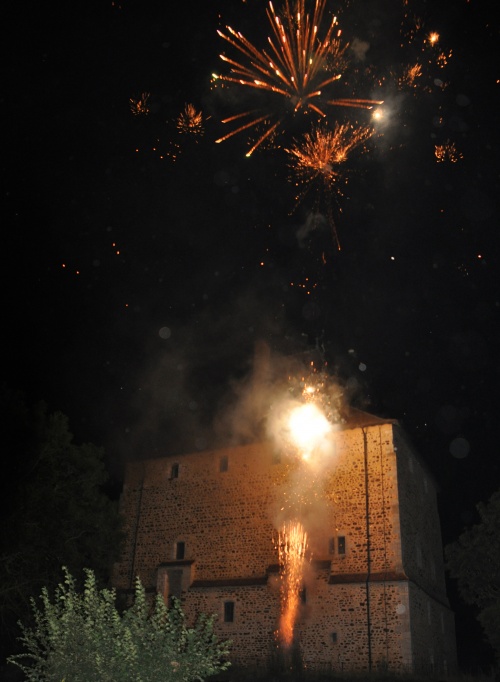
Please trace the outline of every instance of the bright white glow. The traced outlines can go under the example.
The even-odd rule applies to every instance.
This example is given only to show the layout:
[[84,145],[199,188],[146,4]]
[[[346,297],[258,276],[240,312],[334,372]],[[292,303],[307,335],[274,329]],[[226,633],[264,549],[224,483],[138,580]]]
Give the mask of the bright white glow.
[[301,450],[304,459],[309,459],[311,453],[322,441],[328,433],[332,430],[332,426],[321,411],[316,405],[310,403],[294,408],[291,412],[289,418],[289,426],[291,435],[294,442]]

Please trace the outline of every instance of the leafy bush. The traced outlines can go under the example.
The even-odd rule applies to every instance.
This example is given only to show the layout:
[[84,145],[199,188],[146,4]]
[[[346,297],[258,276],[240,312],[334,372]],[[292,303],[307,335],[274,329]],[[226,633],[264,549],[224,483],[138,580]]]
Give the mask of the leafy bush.
[[227,660],[229,642],[219,642],[213,630],[214,616],[201,615],[193,628],[188,628],[179,601],[174,599],[171,607],[167,608],[161,596],[156,596],[153,604],[149,604],[140,579],[136,579],[134,603],[121,614],[116,607],[116,594],[114,590],[98,589],[93,571],[86,569],[83,593],[77,593],[74,579],[65,567],[65,581],[57,586],[52,602],[46,587],[42,589],[40,609],[32,599],[34,625],[31,629],[21,625],[22,633],[20,640],[25,651],[9,657],[8,662],[17,666],[25,673],[26,679],[35,682],[138,682],[192,682],[229,668]]

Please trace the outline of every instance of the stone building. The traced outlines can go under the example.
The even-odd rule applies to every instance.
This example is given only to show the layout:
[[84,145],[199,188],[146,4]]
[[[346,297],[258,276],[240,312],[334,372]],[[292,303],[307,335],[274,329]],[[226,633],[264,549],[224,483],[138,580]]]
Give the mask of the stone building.
[[188,620],[194,620],[198,612],[217,613],[216,630],[220,637],[232,639],[232,663],[246,665],[265,664],[276,649],[283,577],[279,564],[276,536],[285,521],[298,519],[307,533],[307,551],[293,640],[306,667],[350,671],[389,670],[427,673],[442,676],[453,673],[456,667],[454,620],[446,594],[442,548],[435,481],[397,423],[351,409],[347,420],[333,433],[329,461],[315,468],[265,442],[128,463],[120,506],[126,522],[127,537],[122,560],[115,566],[114,582],[117,590],[132,590],[136,575],[149,590],[180,597]]

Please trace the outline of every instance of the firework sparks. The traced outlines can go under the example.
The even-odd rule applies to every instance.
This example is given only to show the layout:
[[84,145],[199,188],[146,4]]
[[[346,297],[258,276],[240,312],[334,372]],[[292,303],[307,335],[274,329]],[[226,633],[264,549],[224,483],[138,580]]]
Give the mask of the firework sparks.
[[150,92],[143,92],[140,97],[136,98],[130,98],[129,103],[131,111],[135,116],[144,115],[148,115],[150,112],[148,101],[150,96]]
[[278,536],[278,545],[281,585],[281,610],[279,628],[280,642],[288,648],[293,642],[293,633],[298,611],[303,580],[305,557],[307,546],[307,535],[301,523],[296,521],[284,524]]
[[338,424],[341,420],[341,416],[343,400],[343,392],[338,383],[332,381],[325,370],[318,371],[312,362],[308,376],[302,376],[300,380],[298,389],[294,389],[292,379],[289,378],[290,389],[292,393],[295,390],[300,391],[304,403],[316,405],[325,416],[330,424]]
[[203,135],[204,133],[204,123],[202,111],[197,111],[193,104],[187,103],[184,109],[177,118],[176,123],[177,129],[180,134]]
[[[326,99],[323,105],[321,98],[323,89],[341,79],[346,63],[345,54],[349,44],[341,44],[337,18],[333,16],[320,38],[320,31],[325,11],[326,0],[315,0],[313,13],[306,12],[304,0],[297,0],[293,12],[289,0],[285,0],[282,15],[277,14],[271,1],[266,11],[272,30],[272,36],[268,37],[269,48],[261,50],[240,33],[227,26],[226,33],[218,31],[219,35],[246,59],[239,61],[220,54],[221,59],[231,67],[229,75],[213,75],[216,79],[277,95],[281,100],[280,113],[276,114],[271,106],[265,110],[251,110],[223,119],[223,123],[239,122],[236,128],[216,141],[221,142],[252,127],[264,124],[265,130],[247,153],[248,157],[271,135],[280,127],[288,113],[294,114],[300,111],[308,111],[324,118],[326,105],[370,109],[383,102],[376,100],[353,98]],[[283,97],[288,106],[283,110],[282,101]]]
[[463,158],[463,154],[457,151],[456,145],[448,140],[445,144],[439,145],[435,145],[435,155],[437,163],[448,161],[452,163],[456,163],[458,161]]
[[285,150],[289,157],[289,164],[296,186],[300,189],[296,199],[298,203],[303,200],[306,194],[314,187],[319,188],[321,194],[325,197],[327,205],[327,213],[337,246],[340,250],[340,245],[333,217],[333,211],[331,200],[336,194],[342,196],[342,185],[347,182],[347,177],[341,166],[347,159],[350,152],[355,148],[364,144],[374,133],[374,129],[369,127],[355,127],[349,124],[336,124],[334,130],[321,126],[316,127],[310,133],[306,133],[300,141],[296,141],[292,147]]
[[401,78],[399,78],[398,83],[400,88],[406,86],[412,88],[416,87],[418,81],[422,75],[422,66],[418,63],[408,66],[405,70]]

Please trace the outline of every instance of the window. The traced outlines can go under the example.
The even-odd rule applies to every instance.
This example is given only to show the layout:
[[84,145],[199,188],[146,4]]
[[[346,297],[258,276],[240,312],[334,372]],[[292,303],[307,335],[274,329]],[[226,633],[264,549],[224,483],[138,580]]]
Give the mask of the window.
[[306,588],[304,585],[299,592],[299,597],[300,601],[302,604],[306,604],[307,602],[307,593]]
[[224,622],[234,622],[234,602],[232,601],[225,601],[224,604]]
[[175,556],[176,560],[183,560],[185,556],[185,542],[181,541],[176,543],[176,551]]
[[328,552],[333,555],[335,552],[335,539],[334,537],[330,537],[328,543]]
[[219,464],[219,470],[220,472],[224,472],[228,471],[228,456],[223,455],[220,459]]
[[337,542],[338,554],[341,555],[345,555],[346,553],[346,540],[345,536],[338,536]]
[[179,465],[178,463],[174,463],[171,467],[171,472],[170,477],[171,479],[175,479],[179,477]]
[[176,569],[171,569],[167,571],[168,581],[168,595],[169,603],[172,604],[172,597],[179,599],[181,598],[182,588],[182,582],[183,574],[182,570]]
[[331,639],[332,643],[336,644],[338,639],[337,635],[337,632],[332,632],[331,635]]

